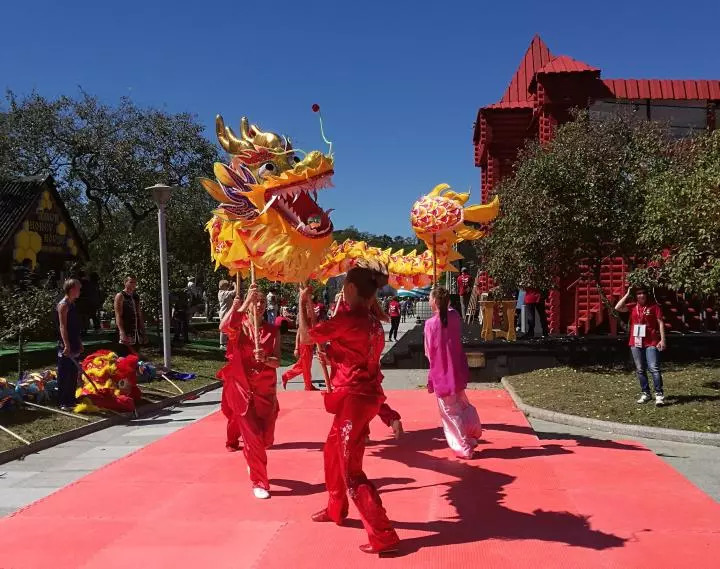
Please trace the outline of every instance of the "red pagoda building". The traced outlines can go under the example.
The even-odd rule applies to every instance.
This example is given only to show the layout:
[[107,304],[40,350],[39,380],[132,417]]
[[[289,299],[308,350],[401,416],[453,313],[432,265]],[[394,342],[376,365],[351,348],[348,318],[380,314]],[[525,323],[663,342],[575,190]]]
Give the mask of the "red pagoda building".
[[[501,100],[479,109],[473,136],[475,165],[481,168],[481,201],[487,203],[500,179],[510,174],[519,151],[530,137],[545,143],[552,139],[556,126],[571,119],[572,109],[583,108],[598,116],[629,109],[647,118],[668,123],[674,135],[682,137],[695,132],[720,126],[720,80],[607,79],[602,77],[600,69],[565,55],[554,55],[540,37],[535,35]],[[590,332],[609,321],[611,333],[615,331],[615,324],[606,312],[593,283],[588,282],[581,277],[574,282],[564,283],[548,297],[548,317],[551,333],[581,334]],[[681,297],[662,298],[670,328],[680,331],[696,328],[717,326],[717,315]],[[602,270],[602,284],[606,294],[611,297],[622,295],[627,269],[622,259],[607,259]],[[490,281],[485,275],[478,283],[481,291],[490,287]]]

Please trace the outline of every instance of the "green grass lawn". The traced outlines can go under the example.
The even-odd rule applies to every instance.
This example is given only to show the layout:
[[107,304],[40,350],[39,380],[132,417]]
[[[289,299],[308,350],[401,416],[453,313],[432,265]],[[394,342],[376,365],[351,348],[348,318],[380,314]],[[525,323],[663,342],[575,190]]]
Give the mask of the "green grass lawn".
[[640,405],[635,403],[640,394],[638,382],[633,372],[622,370],[602,368],[583,368],[575,369],[565,367],[546,369],[509,377],[509,381],[526,404],[554,411],[596,419],[641,425],[716,433],[720,432],[720,359],[687,365],[665,365],[663,372],[666,406],[657,408],[651,403]]
[[[175,382],[185,393],[207,385],[215,381],[216,373],[225,363],[224,352],[218,346],[217,332],[203,331],[202,338],[185,346],[173,346],[171,366],[175,371],[196,373],[199,377],[190,381],[179,381]],[[24,408],[19,410],[0,412],[0,423],[22,437],[31,442],[85,425],[85,421],[42,410]],[[282,366],[293,364],[294,334],[285,334],[282,339]],[[160,365],[163,361],[161,349],[155,347],[143,348],[141,358]],[[164,379],[158,378],[155,382],[140,384],[140,388],[154,388],[179,394],[173,386]],[[4,432],[0,432],[0,452],[23,444]],[[147,393],[141,405],[159,401],[164,398],[162,393],[156,394]],[[88,415],[95,421],[107,415]]]

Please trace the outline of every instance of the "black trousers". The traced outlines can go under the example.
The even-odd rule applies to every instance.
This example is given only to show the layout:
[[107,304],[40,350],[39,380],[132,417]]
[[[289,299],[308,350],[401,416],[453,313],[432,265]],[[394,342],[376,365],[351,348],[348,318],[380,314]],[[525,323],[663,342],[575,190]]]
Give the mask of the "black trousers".
[[548,325],[546,313],[545,300],[542,300],[537,303],[526,304],[526,315],[528,328],[527,333],[528,337],[533,337],[535,334],[535,315],[536,309],[539,316],[543,336],[548,336]]
[[400,321],[400,316],[391,317],[391,326],[389,334],[389,339],[393,339],[397,340],[397,335],[399,327]]
[[61,353],[58,355],[57,366],[58,403],[60,406],[73,407],[76,403],[76,391],[79,372],[78,367],[71,357],[63,356]]
[[185,343],[189,343],[189,313],[182,311],[176,311],[175,316],[175,327],[174,340],[180,340],[181,336]]

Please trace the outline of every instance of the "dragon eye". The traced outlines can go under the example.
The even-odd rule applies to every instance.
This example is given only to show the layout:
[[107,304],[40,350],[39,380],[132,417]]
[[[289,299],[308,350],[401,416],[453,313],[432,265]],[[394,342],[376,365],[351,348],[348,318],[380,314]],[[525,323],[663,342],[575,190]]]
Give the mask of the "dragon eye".
[[263,167],[266,171],[270,171],[270,172],[274,171],[275,167],[275,166],[272,162],[268,162],[264,164]]
[[296,164],[300,162],[301,162],[301,160],[298,156],[294,156],[293,159],[293,160]]

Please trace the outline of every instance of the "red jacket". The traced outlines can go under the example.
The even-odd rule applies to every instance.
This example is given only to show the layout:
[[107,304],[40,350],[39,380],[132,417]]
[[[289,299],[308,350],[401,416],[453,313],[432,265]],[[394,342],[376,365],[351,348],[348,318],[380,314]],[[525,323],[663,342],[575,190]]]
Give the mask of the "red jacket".
[[465,295],[468,291],[469,293],[470,285],[471,278],[469,273],[465,272],[460,274],[457,278],[458,290],[458,294]]
[[540,302],[542,298],[541,292],[537,289],[529,288],[525,290],[524,302],[526,305],[531,304],[535,304]]
[[384,395],[381,385],[383,377],[380,368],[380,359],[384,345],[384,334],[382,326],[375,316],[371,314],[367,308],[361,307],[347,311],[342,311],[330,320],[315,325],[309,332],[313,342],[322,344],[328,341],[327,356],[332,368],[331,379],[333,391],[363,395],[380,396],[384,401]]

